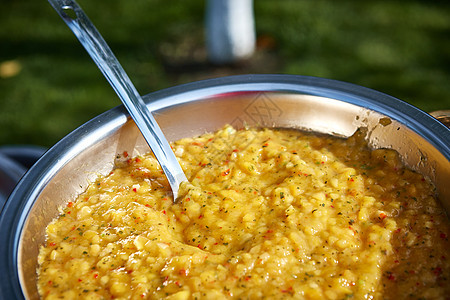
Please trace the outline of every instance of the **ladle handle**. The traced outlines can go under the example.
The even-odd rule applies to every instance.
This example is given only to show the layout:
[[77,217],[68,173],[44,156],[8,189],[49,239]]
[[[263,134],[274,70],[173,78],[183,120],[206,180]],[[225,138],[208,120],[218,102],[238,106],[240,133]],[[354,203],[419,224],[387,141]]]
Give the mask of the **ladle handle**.
[[85,48],[116,92],[140,130],[160,164],[168,180],[173,192],[174,200],[177,198],[180,184],[187,179],[170,146],[159,126],[119,62],[103,38],[76,1],[70,0],[48,0]]

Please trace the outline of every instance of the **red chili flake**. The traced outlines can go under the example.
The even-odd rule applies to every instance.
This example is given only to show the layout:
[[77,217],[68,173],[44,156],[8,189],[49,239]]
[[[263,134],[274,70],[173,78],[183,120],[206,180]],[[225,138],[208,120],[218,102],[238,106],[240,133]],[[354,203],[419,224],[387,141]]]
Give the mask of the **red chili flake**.
[[169,198],[165,197],[161,199],[164,201],[169,200],[167,199]]
[[74,206],[73,205],[73,202],[69,202],[67,206],[70,207]]
[[334,206],[332,205],[329,206],[332,208],[334,208]]
[[354,179],[352,178],[350,178],[349,181],[354,182]]
[[78,282],[82,282],[82,279],[80,278],[78,278]]
[[395,233],[400,233],[401,232],[401,228],[399,228],[395,230]]
[[448,236],[444,233],[440,233],[440,238],[442,239],[446,239],[447,237]]
[[439,267],[437,267],[433,269],[433,273],[437,276],[438,276],[442,274],[442,269]]
[[228,169],[220,174],[223,176],[227,176],[230,172],[230,169]]
[[127,270],[128,275],[129,274],[133,273],[133,270]]
[[202,219],[204,216],[203,215],[199,215],[198,219]]
[[281,292],[284,293],[290,293],[294,290],[293,289],[291,285],[290,287],[286,289],[282,289]]
[[96,273],[93,275],[94,279],[97,279],[99,275],[100,274]]
[[239,150],[238,149],[234,149],[233,152],[239,152]]
[[48,281],[48,283],[47,284],[51,286],[52,284],[53,286],[53,282],[52,281]]
[[203,249],[199,243],[197,246],[199,249]]
[[409,273],[411,274],[415,274],[416,273],[415,270],[410,270]]
[[379,219],[383,219],[382,220],[386,218],[388,216],[384,213],[380,213],[379,217],[381,218]]
[[71,214],[71,211],[68,211],[67,214]]
[[148,204],[145,204],[146,207],[152,207]]
[[133,188],[133,191],[136,192],[137,192],[137,188]]
[[136,157],[135,160],[135,162],[139,163],[140,161],[141,163],[141,159],[138,157]]
[[123,155],[125,158],[129,156],[127,155],[129,155],[127,151],[125,151],[124,150]]
[[388,279],[392,281],[395,281],[395,276],[391,273],[388,274]]
[[197,142],[193,142],[192,145],[198,146],[202,146],[203,144],[204,143]]
[[399,260],[395,260],[394,263],[399,263]]
[[50,242],[49,245],[51,247],[55,246],[57,244],[54,242]]
[[246,281],[247,281],[251,280],[251,276],[247,276],[243,279]]
[[188,272],[184,269],[180,269],[178,273],[179,273],[180,275],[187,276]]
[[182,285],[177,281],[175,281],[175,284],[179,287]]
[[273,231],[274,230],[271,229],[267,230],[267,233],[272,233]]
[[166,214],[166,211],[165,210],[161,211],[164,213],[162,214]]

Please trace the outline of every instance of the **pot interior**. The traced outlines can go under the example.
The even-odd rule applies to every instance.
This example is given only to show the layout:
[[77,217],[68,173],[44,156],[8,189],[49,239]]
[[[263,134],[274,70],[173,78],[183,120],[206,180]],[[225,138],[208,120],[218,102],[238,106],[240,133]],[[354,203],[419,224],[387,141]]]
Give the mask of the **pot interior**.
[[[366,127],[368,131],[367,138],[371,147],[396,149],[408,166],[430,178],[436,185],[440,198],[448,202],[442,203],[449,212],[450,190],[448,186],[450,175],[450,164],[448,159],[428,140],[410,128],[406,122],[391,115],[378,112],[364,104],[358,105],[358,100],[343,101],[337,97],[327,97],[305,93],[284,91],[262,90],[258,87],[251,90],[243,90],[231,93],[204,93],[194,97],[188,93],[154,100],[155,96],[144,98],[169,141],[175,140],[217,130],[227,123],[237,128],[248,126],[293,128],[344,137],[351,136],[359,127]],[[45,240],[45,226],[58,215],[59,208],[75,198],[80,193],[99,175],[106,175],[113,167],[117,156],[125,151],[133,155],[148,152],[149,149],[133,121],[128,119],[122,108],[117,108],[111,112],[100,116],[70,135],[54,148],[35,167],[45,166],[34,195],[35,199],[30,203],[20,235],[17,257],[17,265],[21,288],[26,298],[37,298],[36,279],[37,258],[39,247]]]

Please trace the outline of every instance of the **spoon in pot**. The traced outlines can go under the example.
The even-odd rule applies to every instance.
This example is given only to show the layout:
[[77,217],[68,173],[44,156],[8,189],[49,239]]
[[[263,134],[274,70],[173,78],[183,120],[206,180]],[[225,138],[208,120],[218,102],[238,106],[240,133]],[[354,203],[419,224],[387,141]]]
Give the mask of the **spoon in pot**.
[[103,74],[107,79],[121,100],[138,127],[151,149],[161,166],[167,178],[172,190],[174,201],[177,199],[180,185],[183,182],[188,181],[170,146],[159,126],[119,62],[101,35],[78,4],[73,0],[48,0],[51,4],[82,44]]

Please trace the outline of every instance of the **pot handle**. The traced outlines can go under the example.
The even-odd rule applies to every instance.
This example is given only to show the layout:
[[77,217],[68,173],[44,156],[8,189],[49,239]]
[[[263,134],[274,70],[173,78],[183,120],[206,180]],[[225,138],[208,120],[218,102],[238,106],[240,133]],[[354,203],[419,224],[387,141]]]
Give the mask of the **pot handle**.
[[440,110],[436,111],[430,112],[430,115],[434,117],[448,128],[450,128],[450,110]]
[[42,156],[47,149],[36,146],[28,146],[22,145],[16,146],[13,145],[9,146],[1,146],[0,149],[0,212],[1,212],[10,194],[22,177],[31,166]]

